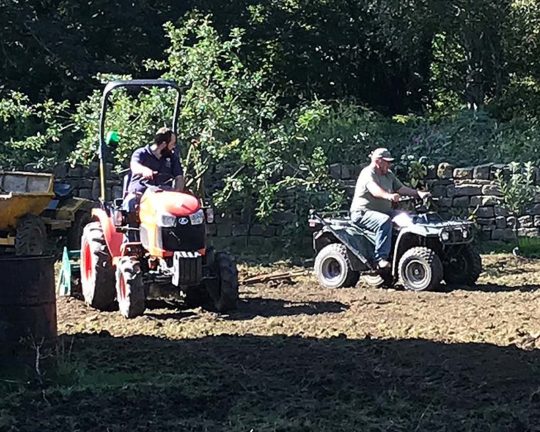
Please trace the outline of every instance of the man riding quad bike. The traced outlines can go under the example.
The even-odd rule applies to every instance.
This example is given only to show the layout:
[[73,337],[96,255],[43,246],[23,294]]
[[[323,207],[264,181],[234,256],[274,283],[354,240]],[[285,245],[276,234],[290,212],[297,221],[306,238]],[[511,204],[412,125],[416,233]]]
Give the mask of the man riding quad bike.
[[322,216],[312,211],[309,217],[309,225],[313,230],[313,245],[317,254],[314,267],[315,273],[321,285],[327,288],[338,288],[355,286],[359,279],[371,286],[379,287],[383,286],[402,285],[406,290],[420,291],[437,289],[443,280],[449,285],[474,285],[482,270],[481,257],[472,244],[473,239],[472,222],[463,220],[444,221],[437,213],[428,210],[426,201],[431,198],[426,198],[421,204],[416,206],[416,214],[398,211],[392,220],[392,246],[389,258],[390,264],[389,269],[380,269],[375,261],[374,254],[375,240],[373,232],[360,227],[347,216],[339,215]]
[[368,284],[378,286],[400,282],[405,288],[418,291],[436,288],[443,278],[449,283],[475,283],[481,271],[480,257],[470,246],[472,234],[469,222],[443,222],[441,218],[426,211],[414,218],[396,212],[393,207],[405,196],[428,200],[431,195],[428,191],[413,189],[403,184],[390,169],[394,159],[387,148],[377,148],[370,155],[370,164],[362,169],[358,177],[348,218],[322,218],[313,212],[309,224],[315,229],[314,244],[317,255],[315,270],[322,285],[329,287],[353,286],[361,275]]

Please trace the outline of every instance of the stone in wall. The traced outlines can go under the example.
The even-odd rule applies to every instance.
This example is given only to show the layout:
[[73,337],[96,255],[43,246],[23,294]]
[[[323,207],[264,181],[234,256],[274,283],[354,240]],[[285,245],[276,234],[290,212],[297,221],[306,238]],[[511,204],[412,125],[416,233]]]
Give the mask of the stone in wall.
[[438,165],[437,172],[437,176],[441,179],[448,179],[452,178],[453,173],[454,169],[454,166],[448,163],[441,163]]
[[515,232],[511,229],[495,229],[491,234],[491,238],[492,240],[501,241],[511,241],[515,240]]
[[471,205],[472,207],[481,206],[487,206],[500,205],[502,201],[500,197],[494,196],[489,196],[485,195],[487,196],[472,196],[471,199]]
[[83,176],[83,170],[81,166],[79,165],[76,166],[68,168],[67,177],[76,178],[84,177]]
[[460,196],[467,196],[482,195],[482,186],[469,183],[465,184],[457,184],[448,188],[447,193],[449,197]]
[[329,167],[329,173],[331,177],[338,180],[341,179],[341,170],[342,166],[343,165],[335,163],[337,164],[331,164]]
[[518,218],[520,228],[532,228],[533,226],[533,217],[531,216],[522,216]]
[[503,229],[507,227],[507,222],[505,217],[501,216],[497,216],[495,219],[495,224],[498,229]]
[[477,217],[482,218],[490,218],[495,216],[494,208],[492,207],[479,207],[476,213]]
[[491,164],[485,164],[487,165],[482,165],[474,167],[473,172],[473,178],[479,180],[490,180]]
[[453,198],[452,205],[452,206],[461,208],[465,208],[469,206],[469,204],[470,200],[468,196],[459,196],[461,197],[457,197]]
[[92,190],[90,189],[80,189],[78,193],[78,196],[81,198],[92,200],[93,198]]
[[453,178],[456,179],[462,180],[463,179],[472,179],[473,177],[473,167],[463,167],[459,168],[455,168],[453,172]]
[[482,193],[483,195],[502,196],[502,194],[500,188],[495,184],[490,184],[488,185],[484,185],[482,188]]

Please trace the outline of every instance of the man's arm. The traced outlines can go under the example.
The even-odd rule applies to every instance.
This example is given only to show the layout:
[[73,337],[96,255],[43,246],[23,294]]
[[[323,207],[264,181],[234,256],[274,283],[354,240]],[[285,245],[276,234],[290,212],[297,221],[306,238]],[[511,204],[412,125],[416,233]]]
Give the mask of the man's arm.
[[130,167],[132,175],[139,175],[145,179],[152,179],[155,173],[152,170],[141,163],[140,149],[133,153],[130,163]]
[[185,183],[183,175],[179,175],[175,177],[174,183],[174,187],[175,191],[182,192],[184,191]]
[[402,195],[421,198],[422,199],[428,196],[431,196],[431,193],[427,191],[422,191],[415,189],[410,188],[406,186],[402,186],[398,191],[399,194]]
[[374,181],[370,181],[366,186],[369,192],[376,198],[378,198],[396,202],[399,201],[399,197],[400,197],[399,193],[390,193],[386,191],[382,188]]

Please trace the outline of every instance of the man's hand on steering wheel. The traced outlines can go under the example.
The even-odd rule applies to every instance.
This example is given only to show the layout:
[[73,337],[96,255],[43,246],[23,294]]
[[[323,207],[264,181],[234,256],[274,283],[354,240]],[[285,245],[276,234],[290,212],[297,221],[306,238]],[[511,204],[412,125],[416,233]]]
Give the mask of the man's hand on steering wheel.
[[142,169],[141,167],[141,177],[144,179],[148,180],[152,180],[157,172],[147,167],[143,167]]
[[427,191],[422,191],[418,190],[417,193],[418,193],[418,197],[423,200],[427,198],[431,198],[431,192]]

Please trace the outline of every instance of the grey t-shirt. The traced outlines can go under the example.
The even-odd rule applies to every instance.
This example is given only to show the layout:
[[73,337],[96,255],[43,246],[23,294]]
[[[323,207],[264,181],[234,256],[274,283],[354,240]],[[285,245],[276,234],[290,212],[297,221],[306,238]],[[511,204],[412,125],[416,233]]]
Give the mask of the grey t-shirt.
[[368,190],[367,185],[373,181],[383,189],[390,193],[396,193],[403,185],[391,170],[385,175],[377,175],[373,167],[368,166],[361,171],[356,184],[354,195],[350,210],[352,216],[360,211],[371,210],[378,211],[384,213],[389,213],[392,209],[392,203],[388,200],[374,197]]

